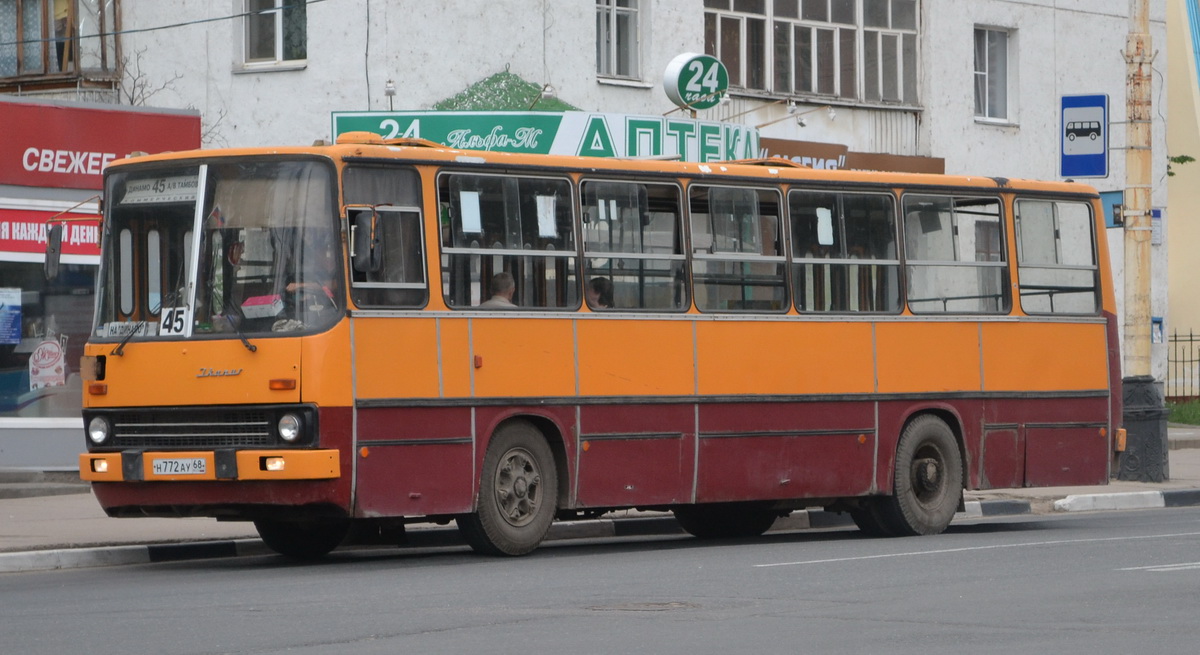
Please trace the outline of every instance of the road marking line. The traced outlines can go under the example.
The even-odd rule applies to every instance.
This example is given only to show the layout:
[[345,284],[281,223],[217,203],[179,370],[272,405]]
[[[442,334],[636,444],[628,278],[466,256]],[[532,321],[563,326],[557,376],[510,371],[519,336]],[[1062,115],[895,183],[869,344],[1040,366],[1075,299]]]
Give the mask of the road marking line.
[[1125,537],[1093,538],[1068,540],[1054,540],[968,547],[861,556],[788,562],[757,564],[751,566],[755,568],[763,568],[860,561],[893,558],[1003,549],[1092,543],[1200,536],[1199,532],[1145,535]]
[[1200,562],[1195,562],[1191,563],[1186,563],[1162,565],[1156,565],[1121,568],[1115,570],[1119,571],[1142,571],[1165,572],[1187,570],[1200,569]]

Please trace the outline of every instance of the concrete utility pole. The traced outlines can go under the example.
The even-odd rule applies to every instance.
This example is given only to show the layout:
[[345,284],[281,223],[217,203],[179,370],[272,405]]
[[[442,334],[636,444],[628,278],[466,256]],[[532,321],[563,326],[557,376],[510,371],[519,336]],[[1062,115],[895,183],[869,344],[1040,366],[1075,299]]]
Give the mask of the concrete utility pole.
[[1148,16],[1148,0],[1130,0],[1130,23],[1124,54],[1127,66],[1127,95],[1126,187],[1123,200],[1124,232],[1124,362],[1124,375],[1128,377],[1151,375],[1151,355],[1150,276],[1152,139],[1151,130],[1151,67],[1153,58]]
[[1126,186],[1123,199],[1124,233],[1124,336],[1123,423],[1127,433],[1126,447],[1119,457],[1118,479],[1160,482],[1168,478],[1168,451],[1166,415],[1162,396],[1151,374],[1151,243],[1152,239],[1151,190],[1153,156],[1151,123],[1151,69],[1154,56],[1149,31],[1149,0],[1130,0],[1130,24],[1125,46],[1127,95]]

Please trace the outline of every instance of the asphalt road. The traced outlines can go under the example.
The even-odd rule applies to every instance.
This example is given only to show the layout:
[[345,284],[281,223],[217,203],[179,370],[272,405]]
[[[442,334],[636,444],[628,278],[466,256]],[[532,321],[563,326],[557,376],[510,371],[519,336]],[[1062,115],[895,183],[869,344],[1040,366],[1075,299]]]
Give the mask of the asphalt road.
[[7,653],[456,653],[852,653],[1193,653],[1200,638],[1200,508],[1169,509],[983,520],[954,525],[944,536],[869,540],[852,529],[798,532],[730,543],[707,543],[688,538],[650,538],[558,543],[519,559],[485,558],[463,549],[339,551],[323,564],[301,565],[269,556],[0,575],[0,651]]

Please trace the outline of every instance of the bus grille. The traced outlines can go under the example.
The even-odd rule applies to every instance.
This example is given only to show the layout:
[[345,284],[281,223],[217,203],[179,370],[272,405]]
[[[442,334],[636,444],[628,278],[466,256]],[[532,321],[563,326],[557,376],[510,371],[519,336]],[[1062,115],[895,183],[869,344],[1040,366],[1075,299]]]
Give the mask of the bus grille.
[[272,446],[276,444],[271,425],[270,416],[267,412],[248,410],[230,410],[226,411],[152,411],[122,412],[113,416],[114,446],[121,448],[207,448]]

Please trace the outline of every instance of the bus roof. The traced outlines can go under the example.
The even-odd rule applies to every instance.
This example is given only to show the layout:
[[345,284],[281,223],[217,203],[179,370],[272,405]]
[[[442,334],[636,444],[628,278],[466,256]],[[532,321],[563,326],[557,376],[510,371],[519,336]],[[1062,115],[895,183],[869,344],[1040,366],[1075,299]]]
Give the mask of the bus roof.
[[1098,195],[1093,186],[1079,183],[996,177],[877,171],[815,169],[781,158],[704,162],[688,162],[659,158],[608,158],[581,156],[516,153],[458,149],[421,139],[385,139],[374,133],[352,132],[341,135],[335,144],[320,142],[307,146],[228,148],[167,152],[151,155],[141,153],[110,163],[109,168],[160,161],[176,161],[220,157],[240,157],[270,155],[299,156],[321,156],[344,161],[386,161],[433,164],[487,165],[511,169],[531,167],[561,171],[600,174],[620,174],[637,173],[681,177],[715,176],[745,179],[822,182],[836,184],[854,183],[904,186],[986,188]]

